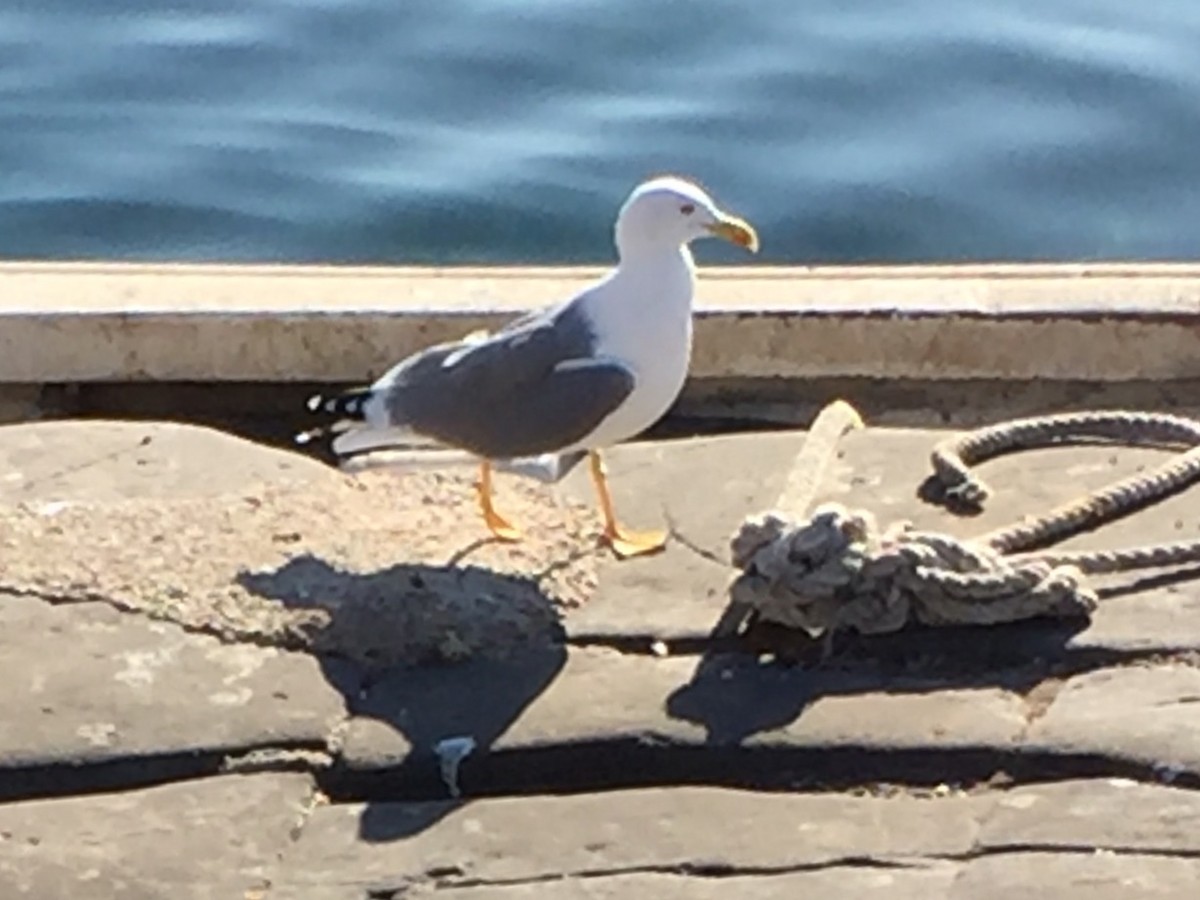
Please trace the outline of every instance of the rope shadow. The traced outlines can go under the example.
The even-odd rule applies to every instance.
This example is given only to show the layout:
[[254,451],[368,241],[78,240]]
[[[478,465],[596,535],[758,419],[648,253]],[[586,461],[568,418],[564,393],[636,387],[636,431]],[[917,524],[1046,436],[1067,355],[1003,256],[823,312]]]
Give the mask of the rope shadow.
[[1102,664],[1103,650],[1079,654],[1069,650],[1070,639],[1087,627],[1087,621],[1044,618],[997,626],[928,627],[915,625],[887,635],[841,635],[834,656],[825,659],[823,641],[789,629],[755,624],[735,640],[713,635],[715,649],[702,655],[689,681],[673,692],[665,703],[669,717],[703,727],[709,746],[738,746],[761,735],[794,726],[811,706],[823,698],[872,694],[924,694],[955,690],[997,688],[1024,694],[1051,673]]

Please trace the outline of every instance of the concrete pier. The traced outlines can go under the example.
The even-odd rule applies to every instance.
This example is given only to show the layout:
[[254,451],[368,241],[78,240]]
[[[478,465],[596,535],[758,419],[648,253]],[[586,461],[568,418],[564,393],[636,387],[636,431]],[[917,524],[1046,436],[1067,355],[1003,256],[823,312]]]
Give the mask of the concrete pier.
[[[746,516],[773,508],[796,478],[811,408],[840,386],[872,384],[865,428],[840,438],[835,461],[812,486],[818,498],[968,538],[1152,466],[1168,451],[1107,445],[1025,451],[985,465],[995,495],[980,518],[957,517],[918,498],[930,451],[963,416],[988,418],[1117,400],[1160,411],[1189,412],[1199,378],[1200,266],[1004,266],[702,271],[691,403],[713,403],[712,385],[737,385],[742,405],[769,404],[787,429],[632,442],[611,452],[611,478],[621,516],[635,526],[673,528],[664,555],[619,563],[596,546],[598,520],[584,472],[553,489],[505,478],[498,499],[528,535],[522,545],[489,544],[474,505],[469,474],[422,467],[350,477],[302,455],[187,421],[205,390],[268,393],[320,382],[361,381],[416,347],[497,323],[585,284],[588,270],[412,270],[4,264],[0,277],[0,553],[0,854],[0,896],[276,900],[571,900],[588,897],[717,898],[1103,898],[1193,896],[1200,873],[1200,584],[1192,571],[1120,573],[1097,584],[1103,599],[1090,621],[1033,621],[989,628],[918,628],[875,637],[849,636],[825,664],[806,635],[763,631],[733,642],[713,637],[733,574],[727,542]],[[1183,540],[1200,534],[1200,497],[1194,489],[1071,542],[1075,550]],[[107,421],[73,414],[71,396],[105,397],[110,409],[157,389],[181,392],[181,415]],[[900,423],[884,415],[906,396],[912,408],[967,407],[962,415]]]

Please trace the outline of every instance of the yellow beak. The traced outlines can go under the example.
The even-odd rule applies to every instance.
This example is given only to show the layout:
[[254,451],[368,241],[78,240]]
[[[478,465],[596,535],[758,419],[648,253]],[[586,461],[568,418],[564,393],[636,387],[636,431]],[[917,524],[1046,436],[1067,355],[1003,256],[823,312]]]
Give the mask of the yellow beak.
[[757,253],[759,248],[759,241],[756,231],[748,222],[735,216],[722,213],[718,221],[708,226],[708,230],[714,235],[725,239],[736,245],[747,249],[753,253]]

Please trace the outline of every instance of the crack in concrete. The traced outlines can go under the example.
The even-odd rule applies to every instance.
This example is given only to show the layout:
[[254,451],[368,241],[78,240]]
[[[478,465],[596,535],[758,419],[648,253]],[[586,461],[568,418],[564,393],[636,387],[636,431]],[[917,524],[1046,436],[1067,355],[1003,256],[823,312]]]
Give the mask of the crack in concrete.
[[[883,794],[905,789],[922,796],[948,783],[975,794],[1005,791],[1017,786],[1072,780],[1122,778],[1145,784],[1163,784],[1163,774],[1148,763],[1106,756],[991,747],[961,748],[893,748],[862,746],[790,747],[681,745],[673,741],[649,742],[634,737],[479,754],[472,762],[472,788],[465,799],[574,795],[614,790],[704,785],[773,792],[835,793],[856,790]],[[316,775],[324,791],[338,803],[435,801],[444,799],[445,787],[428,765],[404,764],[370,771],[336,763]],[[1200,772],[1173,773],[1172,785],[1181,789],[1200,790]]]
[[[299,840],[308,822],[317,808],[330,804],[330,798],[320,788],[314,780],[310,791],[301,807],[293,824],[288,833],[288,837],[293,844]],[[279,861],[281,865],[285,860],[281,858]]]
[[723,559],[716,551],[703,547],[684,533],[671,513],[669,508],[664,504],[662,508],[662,514],[667,523],[669,535],[681,546],[703,560],[713,564],[728,572],[731,576],[736,570],[728,559]]
[[[489,788],[466,799],[568,795],[625,788],[664,788],[703,785],[767,791],[784,790],[818,794],[862,790],[909,790],[919,794],[937,788],[920,775],[936,769],[939,782],[953,783],[972,793],[1003,793],[1020,786],[1052,783],[1066,780],[1123,778],[1145,784],[1162,784],[1161,774],[1152,766],[1112,758],[1018,753],[988,749],[968,754],[931,750],[905,751],[839,747],[795,750],[733,748],[729,753],[712,748],[680,747],[667,743],[607,741],[588,745],[557,746],[504,754],[500,763],[482,756],[496,771],[476,774],[476,780]],[[285,745],[192,750],[82,764],[60,762],[7,769],[0,773],[0,802],[13,802],[146,788],[161,784],[226,775],[301,771],[313,777],[313,803],[298,820],[296,837],[314,808],[325,803],[416,802],[442,799],[445,788],[401,767],[372,773],[340,771],[336,736],[330,735],[328,743],[311,741]],[[619,781],[589,776],[589,761],[598,755],[610,760],[609,773],[640,772],[639,777]],[[1200,773],[1177,774],[1171,786],[1188,790],[1200,790]],[[1006,773],[1003,784],[994,782],[998,772]],[[576,772],[574,781],[562,774]]]
[[1036,722],[1046,715],[1067,683],[1069,677],[1059,674],[1050,674],[1043,678],[1021,694],[1025,707],[1025,725],[1019,736],[1019,741],[1024,741]]
[[106,792],[140,790],[170,783],[184,782],[225,775],[238,776],[253,772],[309,772],[315,780],[320,769],[309,766],[309,760],[331,759],[323,747],[307,740],[284,745],[184,750],[140,756],[116,757],[108,760],[87,762],[69,760],[0,769],[0,802],[13,803],[46,799],[84,796]]
[[311,794],[296,821],[289,835],[293,842],[298,841],[314,811],[321,806],[328,805],[333,801],[320,784],[319,773],[331,768],[341,757],[353,715],[348,707],[346,712],[330,727],[325,737],[324,761],[320,767],[313,767],[309,770],[313,775],[313,785]]
[[927,858],[956,862],[967,862],[990,857],[1014,855],[1081,855],[1090,857],[1105,854],[1117,856],[1143,856],[1159,858],[1200,859],[1200,846],[1193,848],[1178,848],[1115,846],[1072,844],[1036,843],[1031,842],[979,847],[963,854],[933,855]]
[[1178,859],[1200,859],[1200,848],[1177,848],[1079,845],[1071,844],[1029,843],[976,848],[962,853],[930,854],[914,857],[891,858],[866,855],[849,855],[808,863],[783,863],[776,865],[740,865],[733,863],[686,862],[616,866],[551,872],[507,878],[467,877],[467,870],[459,866],[439,867],[396,883],[366,888],[367,900],[398,900],[416,888],[427,887],[436,891],[484,888],[517,888],[569,880],[585,881],[646,875],[656,875],[693,879],[775,878],[790,875],[846,869],[866,869],[904,871],[927,869],[940,863],[965,864],[991,857],[1033,855],[1095,856],[1106,853],[1118,856]]
[[[308,770],[313,776],[312,788],[295,821],[289,832],[289,837],[293,844],[299,840],[312,815],[317,808],[333,803],[330,797],[323,789],[317,774],[331,768],[341,756],[353,716],[348,707],[343,715],[331,725],[325,737],[325,750],[320,754],[310,754],[308,760],[310,764]],[[316,756],[320,756],[319,765],[313,765]]]
[[664,875],[707,880],[714,879],[770,877],[840,868],[859,868],[889,870],[901,870],[925,867],[918,862],[852,855],[813,863],[788,863],[775,866],[741,866],[729,863],[692,862],[636,865],[554,872],[502,879],[468,878],[460,866],[430,870],[405,885],[369,890],[367,896],[373,900],[389,900],[394,897],[403,897],[405,892],[422,883],[437,890],[528,886],[563,880],[591,880],[642,875]]

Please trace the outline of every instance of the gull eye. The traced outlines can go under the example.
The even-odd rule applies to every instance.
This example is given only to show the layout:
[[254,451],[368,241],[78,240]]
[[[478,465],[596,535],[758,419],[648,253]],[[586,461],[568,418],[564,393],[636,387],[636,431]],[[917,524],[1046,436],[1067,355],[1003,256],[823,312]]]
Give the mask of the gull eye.
[[695,204],[688,203],[684,204],[680,207],[680,211],[684,216],[689,216],[695,212]]

